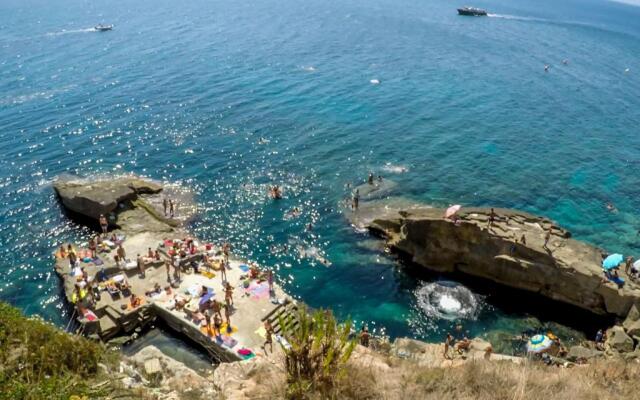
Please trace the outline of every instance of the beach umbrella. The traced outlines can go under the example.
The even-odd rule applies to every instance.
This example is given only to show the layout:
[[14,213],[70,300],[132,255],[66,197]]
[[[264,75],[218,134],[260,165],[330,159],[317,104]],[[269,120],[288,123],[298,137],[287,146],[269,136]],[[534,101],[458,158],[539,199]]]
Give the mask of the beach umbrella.
[[216,294],[212,291],[210,291],[202,297],[201,298],[199,302],[199,305],[203,305],[205,303],[215,295]]
[[453,205],[446,209],[444,216],[445,218],[449,218],[455,214],[461,209],[461,205]]
[[638,260],[634,262],[633,265],[636,270],[640,270],[640,260]]
[[623,255],[619,254],[614,254],[610,255],[603,261],[602,265],[605,270],[610,270],[616,268],[623,260]]
[[530,338],[526,345],[527,349],[527,352],[532,353],[539,353],[544,351],[550,348],[553,344],[553,342],[547,335],[537,334]]

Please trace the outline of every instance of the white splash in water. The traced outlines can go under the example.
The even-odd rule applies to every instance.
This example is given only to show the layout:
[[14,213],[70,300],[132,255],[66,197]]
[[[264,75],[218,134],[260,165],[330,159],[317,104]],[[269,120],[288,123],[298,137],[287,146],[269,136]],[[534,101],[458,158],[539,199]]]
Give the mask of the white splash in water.
[[450,320],[463,319],[476,319],[480,310],[480,303],[476,295],[467,288],[459,283],[448,281],[440,281],[425,284],[418,288],[415,293],[418,305],[423,312],[429,317],[434,318]]

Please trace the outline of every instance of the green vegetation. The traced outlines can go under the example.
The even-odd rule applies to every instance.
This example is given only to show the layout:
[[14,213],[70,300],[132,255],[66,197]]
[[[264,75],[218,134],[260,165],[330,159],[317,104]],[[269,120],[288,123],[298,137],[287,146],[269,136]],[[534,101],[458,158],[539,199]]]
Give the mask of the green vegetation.
[[279,321],[285,336],[291,347],[282,346],[285,354],[285,364],[287,376],[287,397],[291,399],[302,399],[309,398],[311,394],[319,395],[324,399],[339,397],[337,388],[346,371],[345,367],[355,347],[355,339],[350,339],[351,323],[338,324],[330,311],[320,310],[310,315],[305,308],[301,307],[296,314],[283,318]]
[[[103,369],[112,367],[117,364],[120,355],[108,350],[101,344],[79,337],[68,334],[39,319],[25,317],[15,308],[0,301],[0,400],[9,399],[39,399],[100,398],[120,390],[120,396],[128,397],[127,391],[121,391]],[[99,363],[105,365],[101,370]]]

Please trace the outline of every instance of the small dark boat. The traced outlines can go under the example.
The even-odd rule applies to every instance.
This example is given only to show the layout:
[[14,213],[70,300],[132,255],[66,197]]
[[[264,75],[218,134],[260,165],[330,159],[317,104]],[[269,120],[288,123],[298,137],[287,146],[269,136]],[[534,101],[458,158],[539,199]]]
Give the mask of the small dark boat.
[[100,32],[109,31],[113,29],[113,25],[107,25],[99,24],[94,27],[95,30]]
[[457,9],[459,15],[470,16],[487,16],[487,11],[485,10],[473,7],[463,7]]

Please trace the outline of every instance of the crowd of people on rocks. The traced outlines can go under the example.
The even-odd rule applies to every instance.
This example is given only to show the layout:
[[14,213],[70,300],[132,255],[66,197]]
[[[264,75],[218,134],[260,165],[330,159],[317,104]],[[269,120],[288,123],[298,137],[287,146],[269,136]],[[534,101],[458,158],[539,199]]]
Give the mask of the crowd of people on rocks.
[[[201,244],[191,237],[179,239],[166,239],[155,248],[149,246],[144,254],[137,254],[133,262],[125,250],[126,237],[109,231],[108,219],[102,214],[99,219],[101,233],[91,237],[85,245],[78,247],[71,244],[62,244],[55,254],[59,260],[68,260],[71,278],[74,286],[70,298],[80,319],[97,320],[95,310],[105,293],[125,312],[133,310],[164,294],[163,299],[168,299],[168,309],[181,311],[207,334],[218,339],[223,335],[232,333],[233,329],[231,322],[235,310],[234,301],[235,288],[228,279],[228,271],[231,267],[230,259],[231,245],[226,243],[219,247],[209,243]],[[178,290],[186,273],[203,275],[211,281],[214,275],[219,275],[224,301],[217,300],[213,288],[202,285],[199,291],[192,293],[189,287],[184,293]],[[166,286],[151,280],[143,295],[133,292],[131,283],[131,272],[135,272],[140,280],[144,280],[149,266],[166,270]],[[274,299],[274,275],[271,269],[264,270],[251,263],[240,277],[242,283],[256,281],[268,284],[269,298]],[[163,204],[168,215],[175,216],[175,206],[172,200],[165,199]],[[267,341],[271,340],[273,329],[265,326]],[[137,283],[135,287],[145,287]],[[113,265],[109,260],[112,256]]]

